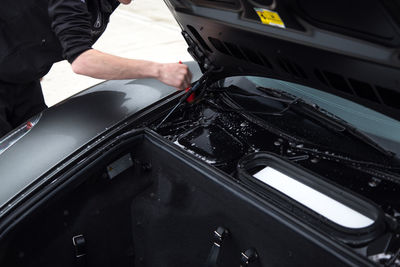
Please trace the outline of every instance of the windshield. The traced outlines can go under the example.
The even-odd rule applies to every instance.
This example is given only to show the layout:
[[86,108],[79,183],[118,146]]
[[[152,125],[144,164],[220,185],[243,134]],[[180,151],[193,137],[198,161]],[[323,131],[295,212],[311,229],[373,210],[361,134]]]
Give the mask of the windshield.
[[244,78],[257,86],[274,89],[286,92],[292,95],[314,104],[344,120],[366,134],[375,141],[387,149],[399,154],[400,152],[400,122],[373,110],[348,100],[316,89],[301,85],[274,79],[250,76],[247,76],[242,78]]

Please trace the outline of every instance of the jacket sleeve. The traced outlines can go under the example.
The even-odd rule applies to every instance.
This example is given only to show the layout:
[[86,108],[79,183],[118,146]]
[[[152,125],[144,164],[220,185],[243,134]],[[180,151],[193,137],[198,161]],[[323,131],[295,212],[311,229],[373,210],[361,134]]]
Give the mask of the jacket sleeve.
[[85,0],[49,0],[48,11],[52,29],[60,42],[63,50],[63,57],[71,63],[83,52],[92,48],[91,19]]

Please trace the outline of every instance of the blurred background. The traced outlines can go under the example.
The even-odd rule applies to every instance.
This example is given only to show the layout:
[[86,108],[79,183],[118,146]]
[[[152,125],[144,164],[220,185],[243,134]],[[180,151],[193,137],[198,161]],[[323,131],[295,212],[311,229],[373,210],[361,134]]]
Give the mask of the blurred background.
[[[124,57],[162,62],[176,62],[193,60],[186,50],[187,46],[181,34],[180,28],[166,6],[163,0],[135,0],[129,5],[120,5],[112,15],[106,31],[93,47],[104,52]],[[72,71],[70,65],[67,61],[62,61],[54,64],[51,70],[42,80],[42,87],[46,103],[49,107],[82,90],[101,82],[103,81],[75,74]]]

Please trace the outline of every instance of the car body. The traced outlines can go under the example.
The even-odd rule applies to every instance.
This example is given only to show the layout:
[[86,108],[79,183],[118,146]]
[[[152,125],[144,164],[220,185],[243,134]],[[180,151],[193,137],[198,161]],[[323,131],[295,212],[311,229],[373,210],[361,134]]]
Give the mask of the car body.
[[[190,53],[196,62],[187,63],[193,73],[194,101],[188,98],[192,92],[181,92],[153,80],[108,81],[88,89],[43,112],[0,140],[0,264],[6,266],[265,266],[315,265],[342,266],[400,265],[400,193],[399,86],[400,62],[398,58],[399,25],[395,16],[398,4],[375,1],[338,2],[237,0],[218,1],[198,0],[186,1],[166,0],[167,4],[180,25]],[[375,21],[366,15],[374,13]]]

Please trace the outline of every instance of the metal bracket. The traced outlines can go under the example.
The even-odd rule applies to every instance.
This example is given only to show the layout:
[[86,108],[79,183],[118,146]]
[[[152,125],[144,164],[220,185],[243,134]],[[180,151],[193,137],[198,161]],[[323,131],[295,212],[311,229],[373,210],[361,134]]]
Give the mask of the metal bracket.
[[224,239],[228,236],[229,236],[229,231],[225,228],[221,226],[214,231],[213,242],[213,244],[211,249],[205,266],[208,267],[215,267],[217,266],[217,262],[221,249],[222,244]]
[[249,264],[258,260],[258,255],[257,251],[253,248],[251,248],[241,253],[241,262],[240,267],[244,267],[249,266]]
[[86,242],[84,236],[81,234],[73,237],[72,236],[72,241],[75,248],[75,254],[76,258],[78,258],[82,257],[86,255]]

